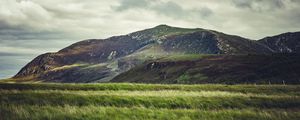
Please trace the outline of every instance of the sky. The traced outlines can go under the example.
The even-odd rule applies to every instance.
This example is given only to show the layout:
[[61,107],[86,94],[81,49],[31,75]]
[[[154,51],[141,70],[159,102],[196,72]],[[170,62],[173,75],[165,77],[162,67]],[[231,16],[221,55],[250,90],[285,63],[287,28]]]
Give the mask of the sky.
[[17,73],[20,69],[38,55],[47,52],[55,52],[71,44],[85,39],[96,38],[106,38],[111,36],[120,35],[156,26],[162,24],[166,24],[172,26],[190,28],[202,28],[215,30],[230,34],[242,36],[250,39],[257,40],[267,36],[271,36],[286,32],[300,31],[300,0],[0,0],[0,79],[10,77]]

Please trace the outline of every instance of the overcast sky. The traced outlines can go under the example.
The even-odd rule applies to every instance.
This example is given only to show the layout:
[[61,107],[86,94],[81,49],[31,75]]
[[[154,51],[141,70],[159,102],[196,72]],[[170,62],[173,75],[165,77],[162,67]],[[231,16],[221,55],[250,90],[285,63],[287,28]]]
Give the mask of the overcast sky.
[[82,40],[92,38],[106,38],[115,35],[125,34],[139,30],[156,26],[160,24],[165,24],[179,27],[202,28],[217,30],[225,33],[238,35],[255,40],[264,37],[286,32],[300,31],[300,0],[0,0],[0,78],[8,77],[13,75],[28,62],[36,56],[42,53],[56,51],[73,43]]

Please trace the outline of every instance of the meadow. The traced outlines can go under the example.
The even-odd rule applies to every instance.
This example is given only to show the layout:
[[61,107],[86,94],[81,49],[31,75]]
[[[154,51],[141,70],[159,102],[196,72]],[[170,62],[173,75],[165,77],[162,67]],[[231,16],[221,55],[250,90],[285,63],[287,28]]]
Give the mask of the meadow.
[[30,120],[50,119],[54,120],[75,119],[94,119],[109,120],[113,119],[126,120],[156,119],[171,120],[188,120],[195,119],[218,120],[230,120],[234,119],[243,120],[252,120],[256,119],[271,120],[300,120],[300,86],[296,85],[215,85],[211,84],[197,85],[177,85],[155,84],[108,83],[96,84],[68,84],[36,83],[32,84],[26,83],[0,83],[0,120],[17,120],[21,119]]

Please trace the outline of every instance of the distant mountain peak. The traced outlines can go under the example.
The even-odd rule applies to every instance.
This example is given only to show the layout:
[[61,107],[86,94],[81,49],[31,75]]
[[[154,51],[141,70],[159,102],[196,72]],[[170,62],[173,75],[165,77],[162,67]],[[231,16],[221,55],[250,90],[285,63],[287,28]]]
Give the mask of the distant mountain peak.
[[149,29],[168,29],[171,30],[169,29],[178,30],[204,30],[206,29],[198,28],[192,28],[178,27],[172,26],[165,24],[161,24],[156,26],[152,28]]
[[160,24],[160,25],[153,27],[156,28],[170,28],[173,27],[166,24]]

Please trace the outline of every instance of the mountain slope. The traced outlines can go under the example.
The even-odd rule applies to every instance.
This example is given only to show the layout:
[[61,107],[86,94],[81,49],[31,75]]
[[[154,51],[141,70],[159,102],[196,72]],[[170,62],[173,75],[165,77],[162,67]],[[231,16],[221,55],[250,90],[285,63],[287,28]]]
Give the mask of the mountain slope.
[[173,56],[185,54],[269,54],[283,51],[276,51],[263,40],[255,41],[244,38],[238,36],[228,35],[220,32],[198,28],[194,29],[172,27],[165,25],[160,25],[153,28],[139,31],[125,35],[112,37],[105,39],[94,39],[81,41],[65,48],[55,53],[49,53],[43,54],[37,57],[21,69],[13,78],[17,81],[33,81],[58,82],[100,82],[109,81],[116,76],[148,61],[154,60],[168,56]]
[[263,44],[268,47],[273,51],[271,52],[290,53],[300,53],[300,32],[296,32],[292,33],[286,33],[278,35],[271,37],[267,37],[260,40],[258,42]]
[[192,55],[170,56],[171,58],[160,59],[158,60],[146,62],[126,72],[122,73],[118,76],[114,78],[111,82],[125,82],[148,83],[158,83],[177,84],[175,83],[194,84],[208,83],[239,84],[253,83],[262,84],[300,84],[300,64],[298,60],[300,59],[300,55],[292,54],[274,54],[272,55],[204,55]]

